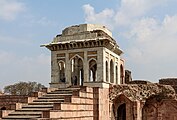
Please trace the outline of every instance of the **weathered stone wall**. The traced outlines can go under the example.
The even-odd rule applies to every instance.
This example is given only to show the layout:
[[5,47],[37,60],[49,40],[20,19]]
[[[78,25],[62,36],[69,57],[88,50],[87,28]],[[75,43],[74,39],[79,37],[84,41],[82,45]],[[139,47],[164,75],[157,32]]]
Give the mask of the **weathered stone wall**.
[[134,80],[132,81],[131,81],[127,84],[153,84],[151,82],[143,80]]
[[142,111],[143,115],[142,120],[177,120],[177,102],[176,100],[166,99],[159,101],[158,101],[155,99],[150,99],[152,100],[147,100],[147,101],[144,106],[142,110],[143,112]]
[[109,89],[107,88],[99,88],[98,91],[98,116],[99,114],[98,120],[109,120]]
[[132,78],[131,71],[127,70],[125,70],[125,83],[127,84],[132,81]]
[[177,78],[163,78],[165,79],[160,79],[159,82],[159,84],[168,85],[177,85]]
[[159,84],[167,85],[171,85],[175,90],[177,94],[177,78],[163,78],[165,79],[160,79],[159,82]]
[[169,85],[153,84],[127,84],[123,85],[115,85],[111,88],[110,89],[110,94],[109,92],[110,98],[111,101],[115,99],[115,98],[121,94],[123,94],[128,98],[131,100],[145,100],[154,95],[159,95],[163,96],[167,98],[171,98],[176,99],[176,93],[173,87]]
[[[111,114],[111,120],[115,120],[118,118],[126,116],[126,120],[176,120],[177,118],[177,104],[176,93],[173,87],[169,85],[165,85],[148,83],[145,82],[145,84],[134,84],[120,85],[116,85],[110,88],[110,103],[113,103],[112,108],[109,109],[114,111],[112,116]],[[119,113],[124,112],[119,110],[119,106],[123,105],[124,103],[126,107],[126,114],[124,113],[126,115],[122,115]]]
[[11,107],[17,103],[28,103],[28,96],[24,96],[10,95],[3,95],[1,96],[0,97],[0,108],[2,109],[11,110],[15,107]]

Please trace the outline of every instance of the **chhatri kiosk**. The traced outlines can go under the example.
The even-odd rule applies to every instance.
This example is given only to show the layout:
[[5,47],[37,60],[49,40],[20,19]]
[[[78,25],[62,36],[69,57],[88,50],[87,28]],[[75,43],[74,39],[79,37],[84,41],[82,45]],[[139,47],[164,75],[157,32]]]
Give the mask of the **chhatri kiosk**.
[[50,87],[55,88],[62,88],[72,86],[81,86],[100,87],[104,87],[108,88],[110,84],[124,84],[124,62],[121,58],[120,55],[123,53],[112,36],[112,34],[105,26],[93,24],[80,24],[82,25],[77,25],[65,28],[62,32],[63,33],[56,36],[51,43],[42,46],[47,47],[51,52],[51,80]]

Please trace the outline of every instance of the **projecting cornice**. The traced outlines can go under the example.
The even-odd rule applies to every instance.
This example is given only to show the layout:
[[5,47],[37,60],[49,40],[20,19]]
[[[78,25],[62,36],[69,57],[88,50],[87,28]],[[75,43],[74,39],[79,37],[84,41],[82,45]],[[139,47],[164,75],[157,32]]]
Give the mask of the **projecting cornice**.
[[119,47],[116,42],[112,37],[112,33],[107,29],[106,30],[105,26],[90,24],[81,24],[83,25],[73,26],[64,29],[61,34],[57,35],[53,40],[51,43],[44,45],[40,45],[47,47],[49,50],[54,51],[64,50],[77,49],[89,48],[98,47],[105,47],[110,50],[119,55],[123,53],[123,52]]

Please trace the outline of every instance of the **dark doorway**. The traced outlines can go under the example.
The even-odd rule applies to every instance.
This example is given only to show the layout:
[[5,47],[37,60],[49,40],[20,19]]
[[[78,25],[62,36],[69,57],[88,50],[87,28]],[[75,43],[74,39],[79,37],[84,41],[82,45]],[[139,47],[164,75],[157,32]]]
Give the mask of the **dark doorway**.
[[6,110],[6,107],[2,107],[1,110]]
[[126,104],[125,103],[121,105],[120,105],[117,110],[117,120],[126,120]]

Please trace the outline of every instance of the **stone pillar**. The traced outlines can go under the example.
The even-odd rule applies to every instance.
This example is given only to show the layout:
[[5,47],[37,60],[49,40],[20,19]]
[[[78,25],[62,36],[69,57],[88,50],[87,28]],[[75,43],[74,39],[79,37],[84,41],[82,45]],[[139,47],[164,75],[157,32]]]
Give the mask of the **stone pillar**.
[[89,64],[87,60],[87,51],[84,51],[84,59],[83,63],[84,75],[84,81],[82,82],[89,82]]
[[103,56],[102,60],[103,58],[103,82],[106,82],[106,61],[105,52],[103,48],[103,52],[102,50],[103,54],[102,58]]
[[57,61],[56,52],[52,51],[51,56],[51,83],[59,83],[59,69]]
[[98,108],[99,114],[99,118],[98,116],[99,119],[97,120],[109,120],[109,115],[110,117],[109,112],[109,88],[99,88],[98,95],[99,95],[98,98],[98,102],[99,106]]
[[66,62],[65,67],[65,71],[66,83],[70,85],[71,85],[71,64],[69,58],[69,53],[66,53],[66,57],[65,61],[66,59],[65,64]]
[[94,95],[93,104],[94,110],[93,114],[94,116],[93,115],[94,119],[92,120],[110,120],[110,116],[109,103],[109,88],[104,88],[94,87],[93,90]]
[[110,83],[110,55],[109,53],[108,65],[108,83]]
[[141,105],[140,107],[140,101],[136,100],[138,101],[134,101],[133,104],[133,115],[135,120],[141,120],[141,113],[140,115],[141,109],[140,110]]
[[78,58],[76,59],[75,57],[74,61],[75,59],[74,64],[74,76],[77,76],[77,83],[79,79],[79,77],[78,64]]
[[117,75],[116,70],[116,61],[114,59],[114,66],[113,64],[114,68],[114,84],[116,84],[116,73]]
[[120,58],[118,58],[118,66],[117,64],[118,70],[118,84],[122,83],[120,82],[121,78],[120,70],[120,66],[121,62],[120,63]]
[[103,67],[103,51],[102,50],[98,50],[97,53],[97,81],[103,81],[103,70],[104,72]]

